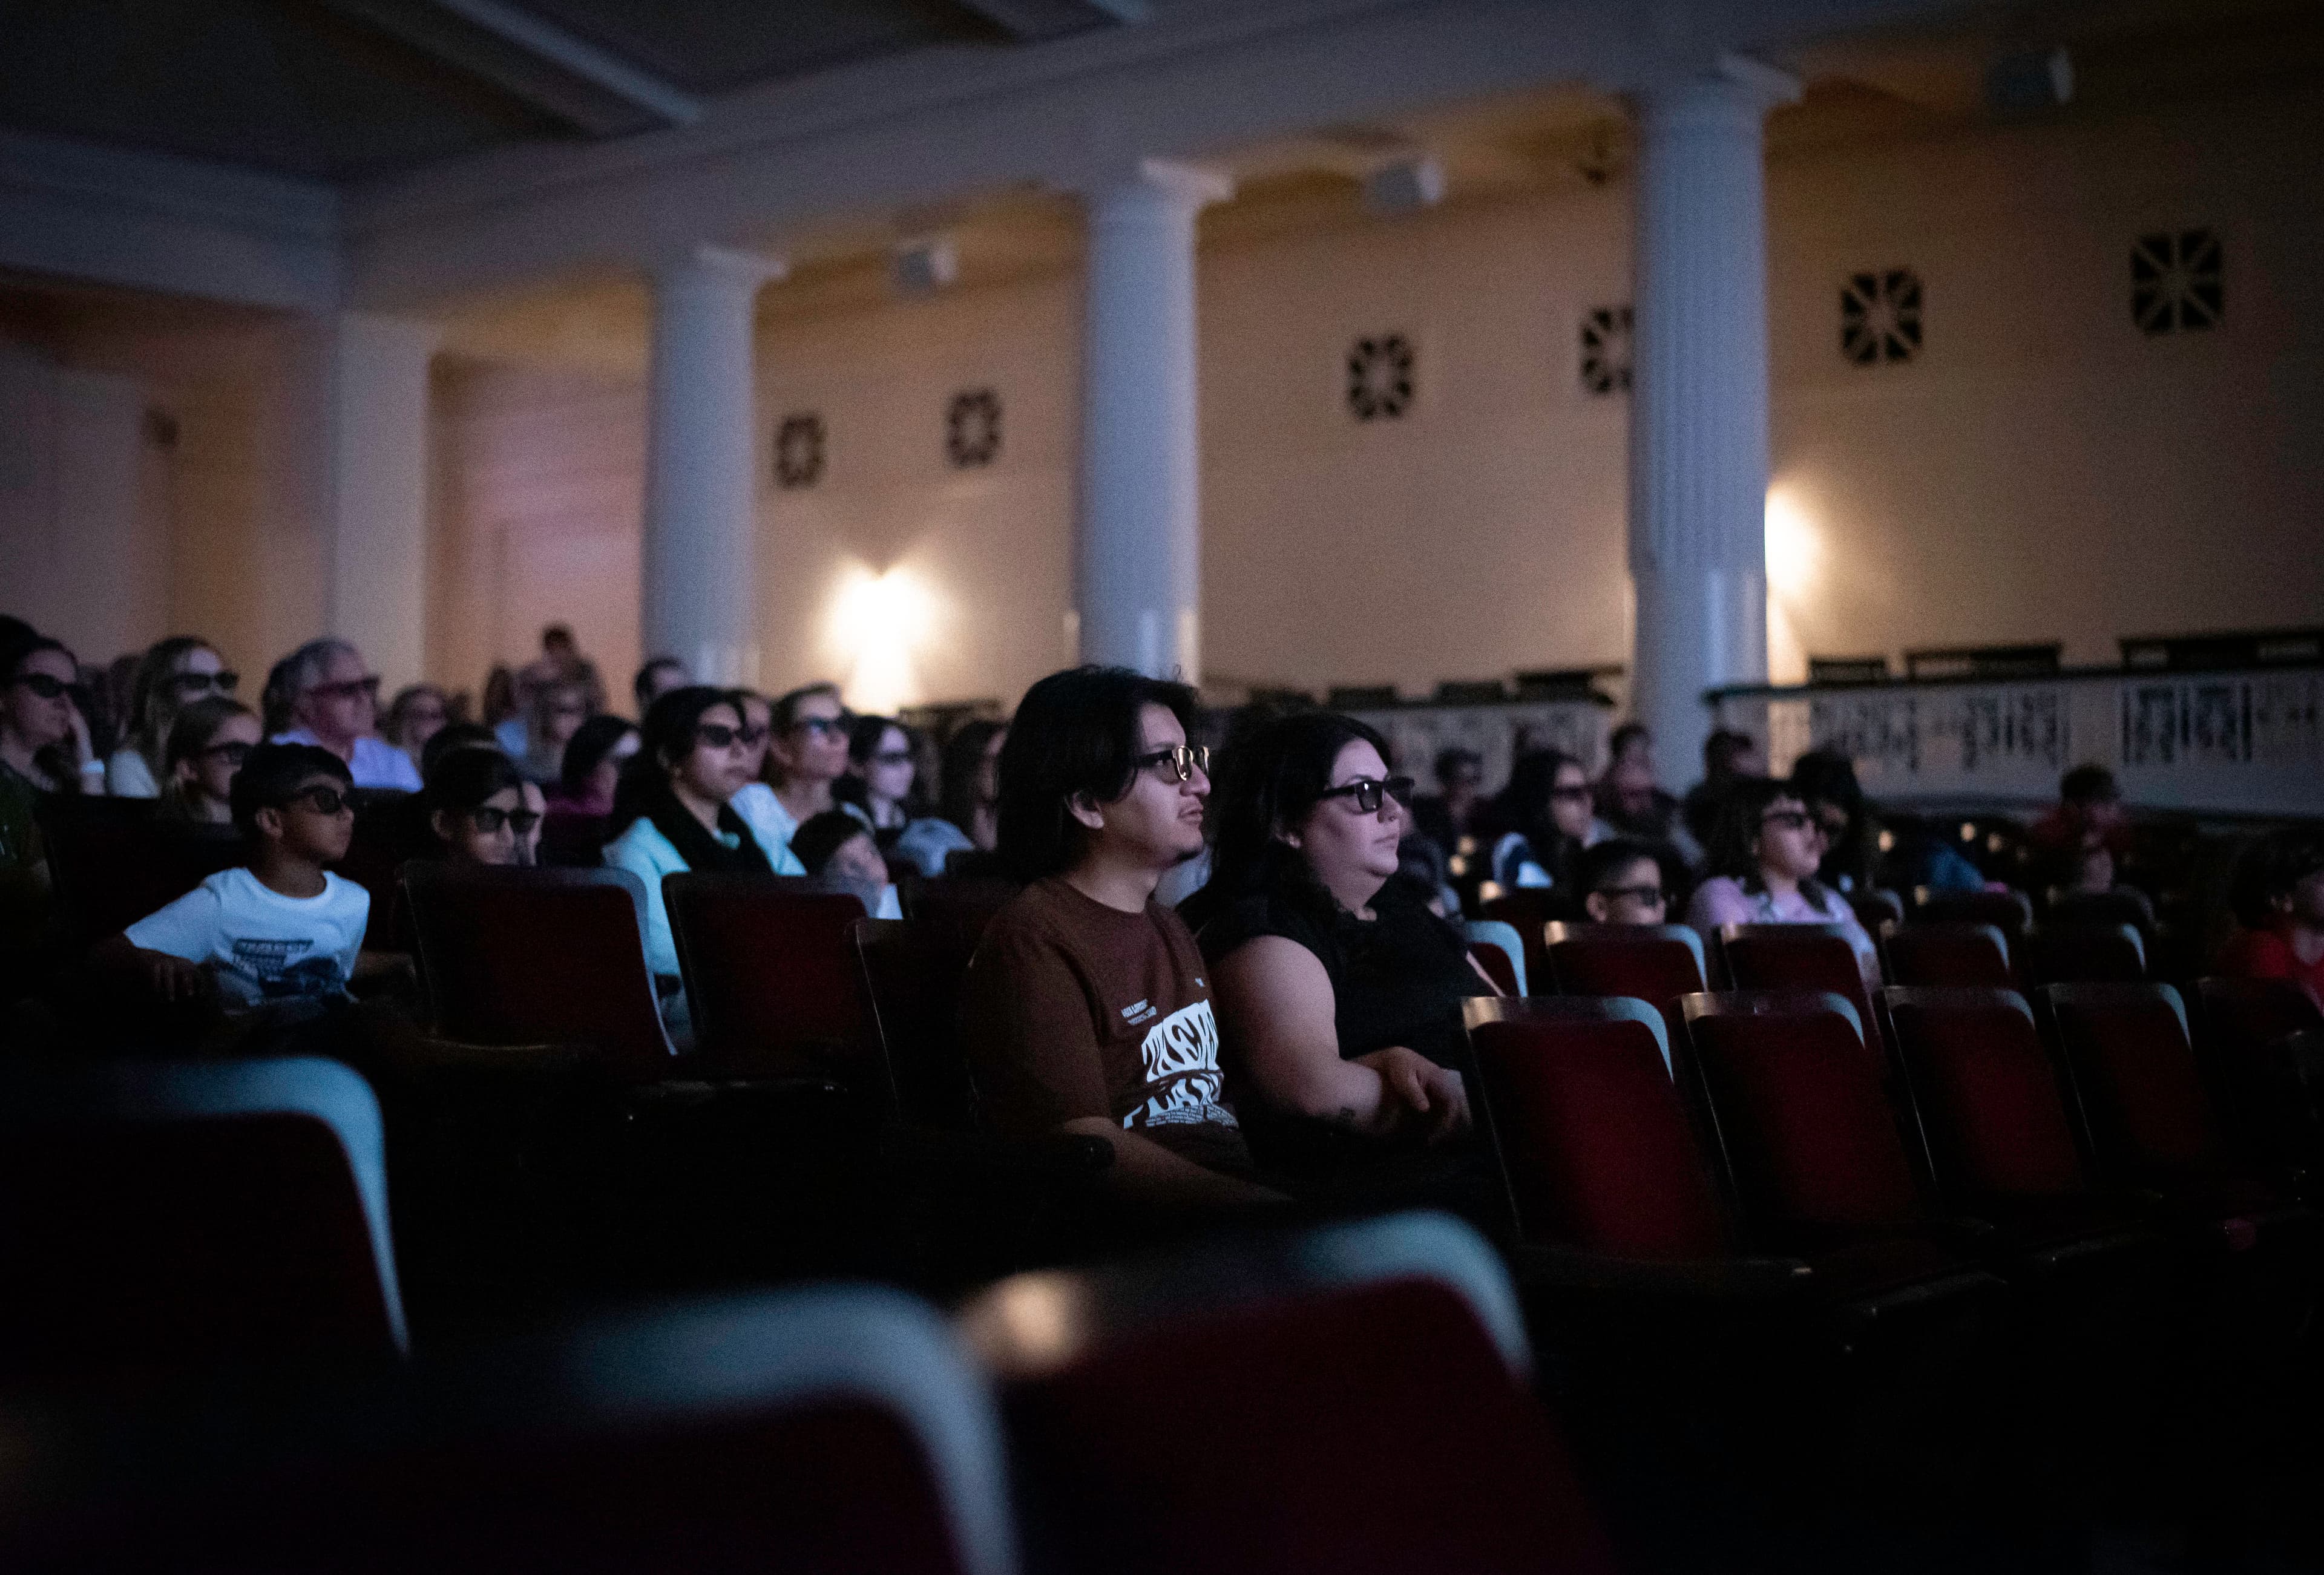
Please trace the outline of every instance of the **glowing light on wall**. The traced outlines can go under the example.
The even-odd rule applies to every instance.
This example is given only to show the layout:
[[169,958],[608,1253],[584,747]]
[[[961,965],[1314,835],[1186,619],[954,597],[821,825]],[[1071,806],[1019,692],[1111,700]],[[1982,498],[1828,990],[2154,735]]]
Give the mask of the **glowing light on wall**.
[[942,599],[927,581],[908,568],[896,566],[881,573],[858,563],[843,569],[830,603],[830,637],[850,674],[842,683],[848,705],[862,713],[888,714],[925,698],[917,659],[942,622]]
[[1796,489],[1780,482],[1769,488],[1765,506],[1765,557],[1767,586],[1769,677],[1776,683],[1804,682],[1807,669],[1804,635],[1811,603],[1823,578],[1825,547],[1823,532]]

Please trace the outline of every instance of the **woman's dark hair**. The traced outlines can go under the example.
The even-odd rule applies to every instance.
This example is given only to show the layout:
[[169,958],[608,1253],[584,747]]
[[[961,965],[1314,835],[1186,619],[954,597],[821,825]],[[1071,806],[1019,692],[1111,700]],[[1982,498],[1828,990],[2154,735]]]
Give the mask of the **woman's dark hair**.
[[1818,801],[1844,810],[1848,817],[1846,831],[1831,845],[1821,869],[1831,876],[1849,875],[1861,887],[1871,886],[1877,855],[1877,832],[1871,807],[1861,788],[1849,757],[1834,750],[1817,750],[1801,755],[1794,763],[1789,782],[1795,795],[1812,808]]
[[2229,884],[2228,902],[2238,924],[2248,929],[2273,929],[2279,916],[2275,905],[2324,865],[2324,834],[2311,828],[2290,827],[2269,833],[2254,842],[2236,861]]
[[1658,880],[1667,881],[1657,845],[1641,839],[1613,837],[1591,845],[1578,854],[1573,866],[1574,898],[1577,902],[1591,893],[1604,889],[1613,877],[1641,861],[1655,866]]
[[617,836],[641,817],[649,819],[685,860],[689,870],[698,871],[729,870],[770,872],[773,866],[732,805],[721,804],[717,813],[718,832],[738,835],[738,845],[729,848],[678,800],[670,783],[677,763],[693,751],[696,727],[706,710],[722,705],[731,707],[741,719],[742,693],[706,686],[688,686],[662,695],[648,711],[641,728],[641,750],[625,764],[616,791],[609,828]]
[[1516,759],[1507,785],[1489,801],[1483,824],[1495,838],[1513,832],[1526,838],[1546,868],[1564,838],[1555,824],[1550,799],[1559,772],[1568,767],[1586,772],[1580,760],[1560,750],[1529,750]]
[[599,713],[584,722],[566,745],[560,769],[560,786],[567,797],[578,797],[586,788],[588,778],[626,736],[637,730],[636,724],[616,714]]
[[1322,800],[1339,755],[1350,743],[1369,742],[1386,762],[1390,752],[1387,741],[1376,729],[1353,717],[1332,711],[1312,710],[1277,715],[1249,733],[1222,760],[1210,814],[1215,830],[1212,880],[1226,901],[1270,889],[1327,915],[1336,910],[1336,901],[1315,880],[1304,857],[1278,840],[1278,834],[1302,824]]
[[848,751],[851,766],[860,773],[877,751],[888,731],[892,729],[904,733],[908,743],[911,731],[903,723],[890,717],[876,715],[856,715],[850,721],[848,732],[849,742]]
[[420,798],[429,815],[439,810],[459,812],[475,809],[497,793],[520,787],[523,778],[506,755],[495,750],[466,749],[444,756],[426,778]]
[[254,747],[231,783],[230,809],[234,824],[247,840],[257,837],[255,814],[263,807],[281,808],[300,785],[319,775],[335,778],[345,792],[353,790],[349,767],[333,752],[318,745],[263,743]]
[[69,647],[55,638],[32,633],[22,638],[0,651],[0,686],[14,682],[22,671],[24,664],[31,657],[45,650],[59,651],[73,661],[78,674],[78,666]]
[[166,755],[168,740],[177,712],[171,683],[178,661],[193,651],[216,649],[200,637],[180,635],[166,638],[149,648],[138,660],[131,687],[126,741],[158,775],[167,770]]
[[179,761],[192,758],[206,750],[226,722],[236,716],[254,716],[252,710],[242,703],[224,696],[209,696],[178,710],[164,742],[161,765],[162,786],[165,790]]
[[1012,878],[1028,882],[1071,869],[1083,853],[1086,831],[1068,812],[1068,801],[1082,796],[1103,804],[1119,800],[1130,790],[1140,741],[1139,720],[1146,705],[1162,705],[1191,730],[1196,698],[1193,688],[1119,668],[1086,666],[1049,675],[1028,689],[1019,707],[1001,754],[997,826],[1000,860]]
[[811,816],[794,832],[789,847],[809,877],[820,877],[837,849],[858,836],[872,836],[872,832],[863,822],[843,810],[828,810]]
[[449,755],[472,750],[485,750],[505,753],[493,729],[478,723],[449,723],[432,735],[422,747],[419,765],[423,781],[434,774],[441,761]]
[[[1763,818],[1773,805],[1784,799],[1800,800],[1799,791],[1787,780],[1745,777],[1735,780],[1724,797],[1707,852],[1710,874],[1735,879],[1748,893],[1764,890],[1765,884],[1756,847],[1761,836]],[[1825,888],[1818,881],[1809,878],[1799,882],[1802,895],[1819,908],[1825,903]]]
[[988,719],[974,719],[961,725],[945,742],[941,754],[938,815],[965,833],[971,832],[974,818],[976,788],[982,760],[993,737],[1006,730],[1008,723]]
[[827,695],[844,704],[839,686],[827,681],[818,681],[788,691],[774,699],[770,705],[770,729],[778,737],[791,731],[798,724],[800,705],[807,699],[820,695]]

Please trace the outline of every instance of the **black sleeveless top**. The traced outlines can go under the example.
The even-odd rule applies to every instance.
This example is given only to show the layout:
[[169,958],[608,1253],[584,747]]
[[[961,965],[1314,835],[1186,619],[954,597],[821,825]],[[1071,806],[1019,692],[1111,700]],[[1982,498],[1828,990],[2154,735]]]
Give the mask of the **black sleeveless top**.
[[1388,883],[1372,902],[1376,916],[1368,922],[1340,907],[1327,921],[1307,905],[1277,891],[1252,895],[1235,901],[1204,925],[1197,941],[1212,967],[1252,938],[1277,935],[1305,947],[1323,963],[1334,993],[1335,1026],[1341,1056],[1351,1060],[1390,1045],[1404,1045],[1448,1069],[1467,1070],[1469,1058],[1462,1012],[1465,998],[1490,993],[1490,988],[1471,964],[1462,935],[1395,882]]

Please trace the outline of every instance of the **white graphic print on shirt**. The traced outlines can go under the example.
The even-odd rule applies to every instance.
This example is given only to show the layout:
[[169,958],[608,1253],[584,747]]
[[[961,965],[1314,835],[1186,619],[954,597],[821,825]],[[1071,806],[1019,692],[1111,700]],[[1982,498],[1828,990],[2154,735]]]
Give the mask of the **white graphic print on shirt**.
[[1220,1103],[1224,1083],[1217,1063],[1218,1034],[1209,1000],[1199,1000],[1163,1018],[1148,1032],[1140,1045],[1146,1080],[1151,1093],[1147,1101],[1121,1121],[1125,1128],[1180,1124],[1212,1123],[1229,1128],[1239,1126],[1231,1111]]

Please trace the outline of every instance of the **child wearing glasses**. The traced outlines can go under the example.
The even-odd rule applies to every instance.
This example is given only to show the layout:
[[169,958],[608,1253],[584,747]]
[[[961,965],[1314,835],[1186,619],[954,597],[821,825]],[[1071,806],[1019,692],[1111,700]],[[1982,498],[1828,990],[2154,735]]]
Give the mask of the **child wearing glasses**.
[[1797,788],[1787,781],[1744,778],[1729,789],[1709,852],[1712,874],[1698,887],[1688,907],[1687,922],[1715,944],[1720,927],[1729,924],[1835,924],[1844,928],[1869,990],[1877,994],[1881,983],[1877,951],[1846,899],[1818,879],[1827,849],[1827,834]]
[[155,812],[157,818],[182,823],[224,826],[232,824],[231,785],[250,752],[261,741],[260,721],[249,708],[229,698],[211,696],[177,710],[162,752],[163,781]]
[[434,839],[445,855],[455,861],[490,866],[530,864],[529,849],[540,821],[540,812],[526,806],[521,775],[517,766],[497,750],[478,748],[454,751],[442,758],[428,778],[421,797]]
[[371,902],[366,889],[325,869],[346,855],[354,824],[348,769],[331,751],[302,744],[263,744],[250,750],[229,788],[232,817],[249,851],[248,864],[211,876],[193,890],[102,944],[91,959],[141,977],[163,1002],[194,1002],[213,997],[228,1018],[260,1018],[280,1026],[307,1020],[348,998],[348,983],[356,975]]

